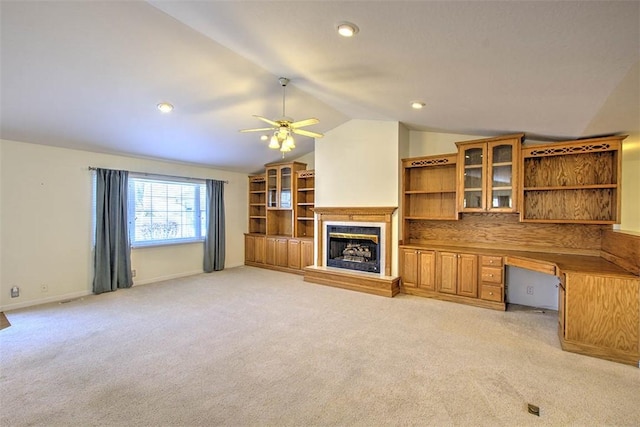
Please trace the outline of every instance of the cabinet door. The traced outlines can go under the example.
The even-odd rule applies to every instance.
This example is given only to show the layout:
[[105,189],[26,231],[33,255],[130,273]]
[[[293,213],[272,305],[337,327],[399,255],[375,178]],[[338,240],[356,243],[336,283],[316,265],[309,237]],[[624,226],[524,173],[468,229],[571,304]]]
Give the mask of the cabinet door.
[[418,251],[418,258],[419,269],[418,274],[418,287],[423,289],[435,291],[436,262],[435,251]]
[[460,178],[459,205],[459,211],[466,212],[480,212],[486,210],[485,181],[486,150],[487,146],[486,143],[478,143],[466,145],[461,147],[458,165],[460,169],[459,180]]
[[276,265],[276,239],[267,237],[266,240],[266,264],[271,265]]
[[291,209],[293,201],[292,200],[292,168],[288,166],[281,166],[279,169],[279,182],[280,186],[279,191],[280,191],[278,199],[279,201],[279,207],[283,209]]
[[401,277],[403,286],[412,287],[416,287],[418,283],[418,251],[414,249],[401,249]]
[[266,259],[266,238],[263,236],[254,236],[255,251],[254,252],[254,261],[257,263],[265,263]]
[[266,168],[267,192],[267,208],[278,208],[278,168]]
[[288,254],[287,252],[288,259],[288,268],[301,269],[301,244],[300,240],[294,239],[288,239]]
[[487,170],[487,198],[486,205],[488,211],[503,212],[517,212],[518,178],[517,173],[518,169],[517,165],[519,154],[519,144],[514,141],[496,141],[488,144],[487,155],[488,153]]
[[477,255],[465,254],[458,254],[458,273],[457,294],[459,295],[471,297],[477,297],[478,281],[478,259]]
[[255,240],[254,236],[245,235],[245,262],[254,262],[255,260]]
[[438,252],[437,257],[437,290],[440,292],[452,294],[456,294],[457,286],[456,288],[458,269],[458,256],[456,253],[444,252]]
[[301,268],[314,265],[314,244],[313,240],[301,240]]
[[275,265],[282,267],[288,267],[288,257],[287,253],[288,245],[288,239],[278,238],[275,242]]

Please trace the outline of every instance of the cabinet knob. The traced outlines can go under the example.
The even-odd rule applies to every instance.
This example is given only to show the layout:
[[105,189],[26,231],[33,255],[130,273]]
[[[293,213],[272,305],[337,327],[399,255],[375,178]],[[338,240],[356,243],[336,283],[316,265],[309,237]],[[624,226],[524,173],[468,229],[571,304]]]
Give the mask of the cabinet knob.
[[493,293],[494,292],[489,292],[489,296],[490,294],[492,297]]
[[493,260],[490,260],[489,263],[492,264],[493,262]]
[[489,274],[489,277],[493,277],[494,275],[493,274]]

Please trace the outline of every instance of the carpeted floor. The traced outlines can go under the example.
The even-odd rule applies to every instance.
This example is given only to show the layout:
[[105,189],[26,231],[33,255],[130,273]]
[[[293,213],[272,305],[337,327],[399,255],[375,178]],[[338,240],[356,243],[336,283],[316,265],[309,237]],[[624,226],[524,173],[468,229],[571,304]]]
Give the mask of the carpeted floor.
[[[640,370],[633,367],[561,351],[556,335],[556,314],[522,310],[500,312],[404,295],[392,299],[306,283],[298,276],[250,267],[242,267],[88,297],[64,304],[51,304],[5,313],[13,326],[0,331],[0,426],[202,426],[449,425],[640,425]],[[527,403],[540,406],[540,417],[527,413]]]

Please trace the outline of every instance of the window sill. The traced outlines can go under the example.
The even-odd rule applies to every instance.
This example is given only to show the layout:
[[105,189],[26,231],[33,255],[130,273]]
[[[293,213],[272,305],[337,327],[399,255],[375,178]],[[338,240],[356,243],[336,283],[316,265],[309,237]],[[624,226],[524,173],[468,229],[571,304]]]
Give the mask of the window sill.
[[131,244],[131,249],[158,248],[156,247],[170,246],[192,244],[199,244],[204,243],[204,239],[196,239],[194,240],[182,240],[168,241],[170,240],[160,242],[138,243]]

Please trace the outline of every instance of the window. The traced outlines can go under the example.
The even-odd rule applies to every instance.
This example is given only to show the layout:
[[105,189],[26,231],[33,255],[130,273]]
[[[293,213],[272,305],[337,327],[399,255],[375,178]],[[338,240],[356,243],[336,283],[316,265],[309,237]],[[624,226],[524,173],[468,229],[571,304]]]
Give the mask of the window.
[[130,220],[130,226],[129,233],[132,246],[146,246],[200,241],[204,240],[206,229],[206,187],[204,183],[166,179],[130,176],[129,181],[128,213]]

